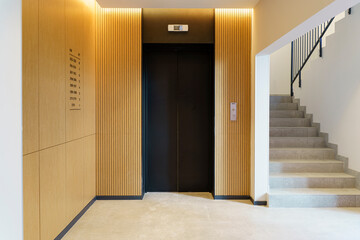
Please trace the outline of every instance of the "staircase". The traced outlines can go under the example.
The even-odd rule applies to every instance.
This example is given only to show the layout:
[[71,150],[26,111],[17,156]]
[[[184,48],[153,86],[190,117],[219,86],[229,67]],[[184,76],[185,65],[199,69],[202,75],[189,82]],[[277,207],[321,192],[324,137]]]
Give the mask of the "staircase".
[[360,190],[355,188],[355,177],[344,173],[344,169],[343,162],[336,160],[336,153],[333,149],[326,147],[326,142],[324,138],[319,136],[319,132],[317,128],[312,126],[311,119],[306,116],[304,111],[299,110],[298,104],[293,102],[290,96],[275,96],[270,96],[270,180],[269,207],[360,207]]

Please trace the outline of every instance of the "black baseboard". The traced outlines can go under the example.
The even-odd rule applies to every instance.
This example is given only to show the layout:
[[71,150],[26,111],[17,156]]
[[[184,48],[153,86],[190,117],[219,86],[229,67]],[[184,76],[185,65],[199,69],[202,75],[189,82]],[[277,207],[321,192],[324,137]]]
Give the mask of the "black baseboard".
[[96,200],[142,200],[144,195],[140,195],[138,196],[96,196]]
[[250,200],[253,204],[254,205],[263,206],[267,206],[267,201],[254,201],[254,200],[251,196],[247,195],[214,195],[214,199],[217,200]]
[[250,196],[246,195],[214,195],[214,199],[217,200],[250,200]]
[[93,204],[96,200],[96,197],[94,197],[80,212],[65,228],[54,240],[59,240],[63,238],[66,234],[75,224],[83,215]]
[[254,201],[254,200],[251,196],[250,199],[253,204],[254,205],[263,206],[267,206],[267,201]]

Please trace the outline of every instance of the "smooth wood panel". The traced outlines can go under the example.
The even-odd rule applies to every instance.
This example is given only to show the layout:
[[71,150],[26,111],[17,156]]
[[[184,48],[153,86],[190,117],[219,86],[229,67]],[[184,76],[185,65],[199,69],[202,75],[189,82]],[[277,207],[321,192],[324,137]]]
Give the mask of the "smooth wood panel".
[[39,197],[40,195],[40,178],[39,153],[38,152],[24,156],[23,161],[23,193],[24,207],[23,211],[24,215],[24,240],[39,240],[40,238],[40,201]]
[[[23,122],[24,136],[23,140],[24,154],[24,238],[33,240],[46,239],[54,239],[65,227],[95,195],[95,46],[95,0],[23,0]],[[79,52],[82,60],[80,71],[83,91],[82,102],[86,102],[81,111],[71,112],[68,106],[68,92],[69,48]],[[84,134],[84,126],[86,122],[89,130]],[[87,113],[85,117],[85,108]]]
[[65,144],[47,149],[40,152],[40,213],[41,235],[41,240],[50,239],[54,239],[63,229],[69,222],[66,221],[66,163]]
[[[250,195],[250,140],[251,118],[251,97],[250,93],[251,87],[250,83],[251,79],[251,40],[252,10],[248,9],[215,9],[215,195]],[[237,102],[237,120],[233,122],[230,119],[230,102]]]
[[65,0],[39,0],[39,90],[40,132],[40,149],[42,149],[60,144],[65,142],[65,55]]
[[22,20],[23,28],[23,93],[23,154],[34,152],[39,150],[39,116],[38,93],[39,85],[38,87],[39,71],[38,65],[39,57],[39,41],[38,36],[39,32],[38,23],[38,11],[39,5],[38,0],[22,0],[23,16]]
[[83,197],[84,175],[84,141],[85,140],[82,139],[66,143],[66,217],[68,223],[80,212],[83,207]]
[[[83,137],[84,132],[83,105],[84,100],[83,96],[84,92],[84,81],[87,81],[83,76],[84,69],[83,64],[84,57],[83,52],[84,19],[83,14],[84,8],[84,4],[82,0],[66,0],[66,50],[64,54],[66,54],[66,104],[66,141],[69,141]],[[69,98],[75,95],[69,92],[73,90],[77,90],[81,95],[75,94],[77,97],[76,103],[80,105],[75,108],[71,106],[72,101]],[[79,66],[70,61],[69,54],[70,50],[72,50],[72,54],[79,58],[77,62]],[[77,82],[71,81],[68,78],[75,76],[69,71],[75,71],[76,73]],[[78,69],[69,68],[70,64],[75,65]],[[75,89],[69,84],[76,84]]]
[[101,9],[98,5],[97,10],[97,35],[96,58],[96,126],[97,138],[96,142],[97,156],[96,160],[97,166],[97,195],[141,195],[142,178],[141,165],[141,79],[142,72],[141,63],[141,9]]
[[84,13],[84,36],[83,47],[84,79],[85,77],[84,86],[84,99],[83,103],[84,115],[84,135],[87,136],[95,134],[95,34],[96,34],[95,30],[96,22],[95,15],[96,17],[95,8],[95,1],[87,0]]
[[95,135],[91,135],[91,136],[86,137],[83,139],[84,143],[84,185],[83,189],[84,197],[83,195],[84,201],[84,205],[85,205],[93,199],[96,194],[95,195],[96,184],[95,163],[96,159],[95,146]]

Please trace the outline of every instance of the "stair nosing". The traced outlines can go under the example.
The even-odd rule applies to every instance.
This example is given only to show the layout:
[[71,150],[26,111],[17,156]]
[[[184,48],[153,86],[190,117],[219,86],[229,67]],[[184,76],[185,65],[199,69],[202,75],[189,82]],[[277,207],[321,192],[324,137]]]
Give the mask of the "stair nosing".
[[270,139],[273,138],[285,139],[286,137],[286,139],[295,138],[300,138],[305,139],[303,138],[312,139],[323,139],[325,138],[320,136],[310,137],[301,137],[291,136],[277,137],[276,136],[274,137],[270,136]]
[[270,128],[316,128],[318,127],[311,126],[307,126],[293,127],[284,126],[282,127],[271,127],[270,125]]
[[306,163],[310,164],[315,163],[338,163],[343,164],[343,162],[339,160],[333,159],[271,159],[270,162],[279,163]]
[[[360,190],[356,188],[271,188],[269,191],[269,195],[273,195],[294,196],[300,196],[298,195],[305,196],[356,196],[360,195]],[[349,192],[352,191],[353,193]]]
[[304,173],[270,173],[269,176],[271,178],[338,178],[355,179],[355,177],[351,175],[344,173],[313,173],[308,172]]
[[290,150],[330,150],[334,151],[334,149],[330,148],[321,148],[315,147],[317,148],[305,147],[301,147],[295,148],[297,147],[293,148],[295,147],[285,148],[281,148],[277,147],[275,148],[270,148],[270,150],[279,150],[283,149]]

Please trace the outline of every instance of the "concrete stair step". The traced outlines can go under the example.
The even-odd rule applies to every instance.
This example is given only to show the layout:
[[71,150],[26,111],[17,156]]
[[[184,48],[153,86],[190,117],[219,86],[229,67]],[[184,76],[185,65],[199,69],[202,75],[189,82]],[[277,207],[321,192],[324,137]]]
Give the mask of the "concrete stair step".
[[314,137],[318,136],[318,131],[316,127],[270,127],[270,137]]
[[309,118],[270,118],[270,127],[309,127],[311,126]]
[[304,160],[298,160],[287,159],[283,160],[270,160],[270,173],[343,173],[344,169],[343,162],[336,160],[318,160],[314,159]]
[[270,148],[292,148],[296,147],[307,148],[321,148],[326,146],[324,137],[270,137]]
[[324,160],[327,159],[335,159],[335,150],[334,150],[330,148],[270,148],[270,159],[320,159]]
[[270,103],[270,110],[298,110],[298,104],[296,103]]
[[292,101],[292,97],[288,95],[270,95],[270,103],[291,103]]
[[304,118],[305,116],[303,111],[293,110],[271,110],[270,113],[270,118]]
[[271,189],[269,193],[269,207],[297,208],[315,208],[328,207],[326,208],[335,207],[360,207],[360,190],[353,188],[289,188],[284,188],[282,189]]
[[355,177],[348,174],[342,173],[270,173],[270,188],[355,188]]

